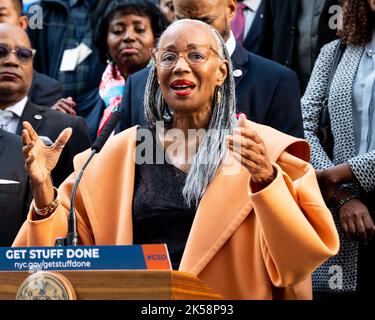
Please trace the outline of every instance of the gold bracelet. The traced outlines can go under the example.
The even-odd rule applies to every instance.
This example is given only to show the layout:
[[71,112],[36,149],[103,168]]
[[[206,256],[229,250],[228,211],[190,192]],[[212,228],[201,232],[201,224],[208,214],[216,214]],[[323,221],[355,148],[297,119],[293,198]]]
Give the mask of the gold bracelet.
[[35,204],[35,201],[33,200],[32,206],[35,213],[39,216],[43,216],[43,217],[54,212],[59,205],[60,203],[60,197],[57,189],[54,187],[55,200],[54,200],[47,206],[41,209],[37,208]]

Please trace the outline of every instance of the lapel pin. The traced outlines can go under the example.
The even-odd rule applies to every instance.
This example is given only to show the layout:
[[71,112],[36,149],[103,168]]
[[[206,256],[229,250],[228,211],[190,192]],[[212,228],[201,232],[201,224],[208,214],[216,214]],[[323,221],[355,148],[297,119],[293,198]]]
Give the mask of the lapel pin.
[[238,77],[242,76],[243,72],[241,71],[243,70],[237,69],[233,71],[233,75],[234,77]]
[[37,120],[41,120],[42,118],[42,116],[38,114],[34,115],[34,118]]

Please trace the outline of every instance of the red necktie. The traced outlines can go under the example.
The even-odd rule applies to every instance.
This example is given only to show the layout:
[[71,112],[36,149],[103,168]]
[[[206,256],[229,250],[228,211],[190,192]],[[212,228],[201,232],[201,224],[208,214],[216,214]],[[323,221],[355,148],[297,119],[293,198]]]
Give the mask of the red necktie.
[[237,5],[236,15],[232,21],[231,23],[231,27],[234,35],[238,43],[242,44],[244,35],[245,21],[244,10],[246,9],[246,5],[242,2],[239,2]]

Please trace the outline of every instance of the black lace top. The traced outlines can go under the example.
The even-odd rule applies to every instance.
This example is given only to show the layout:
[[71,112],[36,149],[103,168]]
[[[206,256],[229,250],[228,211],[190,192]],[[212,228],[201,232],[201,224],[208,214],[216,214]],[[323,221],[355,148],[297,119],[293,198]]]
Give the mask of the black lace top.
[[[154,160],[152,164],[146,164],[136,165],[135,178],[135,186],[133,198],[133,240],[134,244],[145,244],[166,243],[167,245],[174,271],[178,269],[189,233],[195,216],[196,208],[189,208],[185,202],[182,195],[182,191],[187,174],[164,160],[164,164],[155,164]],[[154,142],[154,151],[157,148],[162,149],[161,144],[157,143],[153,132]]]

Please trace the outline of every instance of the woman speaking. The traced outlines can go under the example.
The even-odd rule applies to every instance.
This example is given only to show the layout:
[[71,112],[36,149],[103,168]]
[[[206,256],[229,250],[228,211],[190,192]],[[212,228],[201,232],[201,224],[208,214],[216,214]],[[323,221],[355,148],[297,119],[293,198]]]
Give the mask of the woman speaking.
[[[238,122],[235,115],[234,84],[230,59],[223,40],[215,29],[199,21],[181,20],[172,24],[163,34],[154,52],[155,63],[150,72],[145,95],[145,106],[148,128],[133,127],[111,138],[87,169],[78,188],[76,206],[79,240],[80,245],[126,245],[144,243],[167,243],[174,269],[194,274],[227,299],[311,299],[311,273],[327,259],[339,250],[338,236],[332,217],[321,196],[314,170],[309,164],[309,147],[305,141],[288,136],[271,128],[253,123],[241,115]],[[53,188],[50,173],[71,133],[69,128],[63,131],[53,146],[45,147],[30,125],[25,122],[23,136],[26,169],[30,177],[34,201],[27,219],[14,242],[14,246],[52,246],[56,238],[66,236],[69,197],[77,174],[72,174],[57,191]],[[75,157],[75,168],[78,173],[89,154],[89,150]],[[149,148],[153,152],[147,157]]]

